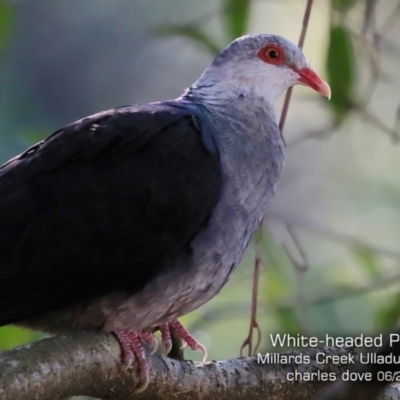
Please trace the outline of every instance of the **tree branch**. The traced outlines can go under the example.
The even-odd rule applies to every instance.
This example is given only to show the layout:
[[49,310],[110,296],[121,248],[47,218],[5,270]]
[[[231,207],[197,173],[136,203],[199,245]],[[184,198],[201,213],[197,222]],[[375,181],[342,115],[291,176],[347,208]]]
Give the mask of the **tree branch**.
[[[147,390],[139,395],[134,392],[138,382],[134,368],[126,370],[120,361],[120,348],[116,340],[112,335],[94,331],[92,332],[81,332],[50,338],[0,354],[0,399],[5,400],[29,400],[33,398],[57,400],[65,399],[75,395],[85,395],[107,400],[160,399],[191,400],[238,399],[255,400],[266,399],[273,400],[292,399],[301,400],[310,399],[329,383],[316,379],[307,382],[296,381],[292,382],[287,379],[287,373],[297,371],[302,374],[309,372],[320,373],[324,371],[339,374],[348,369],[347,365],[331,364],[316,364],[315,357],[318,352],[341,355],[352,353],[350,349],[340,348],[310,349],[288,353],[294,355],[307,354],[312,361],[308,364],[259,364],[256,357],[252,357],[223,361],[215,361],[204,364],[187,361],[183,362],[156,355],[149,357],[150,369],[150,384]],[[400,400],[399,390],[395,393]]]

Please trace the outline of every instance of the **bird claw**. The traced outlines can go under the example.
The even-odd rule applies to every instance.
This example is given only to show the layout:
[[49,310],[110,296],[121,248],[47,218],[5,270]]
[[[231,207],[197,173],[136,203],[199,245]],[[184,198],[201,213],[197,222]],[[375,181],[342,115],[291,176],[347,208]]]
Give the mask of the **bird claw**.
[[196,350],[200,350],[201,351],[203,355],[202,362],[204,364],[206,362],[208,354],[207,350],[205,346],[198,342],[197,341],[197,346]]
[[142,340],[152,345],[152,349],[154,353],[154,340],[156,340],[151,332],[147,331],[140,331],[126,330],[122,329],[114,332],[115,335],[120,345],[122,352],[122,360],[127,369],[128,369],[136,359],[138,369],[138,373],[141,384],[136,390],[137,393],[143,392],[147,387],[149,383],[149,366],[146,357],[145,349],[141,341]]
[[171,329],[176,333],[178,337],[182,339],[183,341],[181,348],[183,348],[187,345],[194,351],[200,350],[203,354],[203,358],[202,362],[204,363],[207,358],[207,349],[192,336],[177,319],[176,319],[164,324],[159,327],[161,334],[162,342],[166,349],[168,354],[171,350],[172,346],[171,335]]
[[139,336],[141,340],[142,340],[149,344],[151,349],[150,354],[151,355],[155,353],[157,351],[158,347],[158,342],[156,338],[153,333],[147,330],[143,330],[139,332]]

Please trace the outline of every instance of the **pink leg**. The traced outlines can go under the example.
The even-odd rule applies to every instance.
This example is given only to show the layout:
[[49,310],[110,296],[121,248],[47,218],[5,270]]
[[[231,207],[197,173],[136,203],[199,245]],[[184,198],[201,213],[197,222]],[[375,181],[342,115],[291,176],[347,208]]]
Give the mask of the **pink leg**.
[[202,351],[203,355],[203,362],[205,362],[207,358],[207,352],[206,348],[193,337],[184,327],[177,319],[175,319],[168,323],[161,325],[159,329],[160,329],[162,338],[162,343],[166,348],[168,353],[172,347],[171,336],[171,330],[175,331],[180,338],[185,341],[188,346],[194,351],[198,350]]
[[[122,352],[122,362],[129,368],[136,359],[140,380],[141,378],[142,383],[136,391],[138,394],[147,388],[149,381],[149,366],[147,361],[145,349],[142,344],[141,339],[147,342],[151,342],[154,349],[154,341],[150,338],[151,332],[147,331],[119,330],[114,332],[120,345]],[[154,335],[153,337],[155,341]]]
[[166,349],[166,354],[167,354],[171,351],[172,345],[171,335],[170,328],[168,323],[165,323],[159,327],[161,334],[161,341],[162,343]]
[[150,355],[154,354],[157,351],[158,347],[158,342],[155,336],[154,336],[153,332],[146,330],[142,330],[141,332],[140,330],[139,336],[141,340],[146,342],[147,343],[151,346],[151,350]]

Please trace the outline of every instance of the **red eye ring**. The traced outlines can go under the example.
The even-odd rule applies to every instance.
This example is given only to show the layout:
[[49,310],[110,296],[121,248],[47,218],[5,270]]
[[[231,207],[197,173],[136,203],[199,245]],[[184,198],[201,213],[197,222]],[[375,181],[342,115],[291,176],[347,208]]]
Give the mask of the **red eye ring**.
[[278,45],[268,45],[264,47],[258,52],[258,55],[263,61],[268,63],[277,65],[282,64],[285,62],[285,58],[284,51],[282,47]]

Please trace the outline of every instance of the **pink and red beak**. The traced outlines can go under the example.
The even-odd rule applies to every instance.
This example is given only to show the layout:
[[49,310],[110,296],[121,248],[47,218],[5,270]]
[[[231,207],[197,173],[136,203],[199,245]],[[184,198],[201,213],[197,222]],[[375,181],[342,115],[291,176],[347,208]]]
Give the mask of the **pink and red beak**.
[[331,96],[331,90],[329,84],[325,81],[320,78],[311,68],[304,68],[300,69],[295,69],[295,71],[299,76],[298,82],[305,85],[310,87],[322,95],[328,97],[329,100]]

